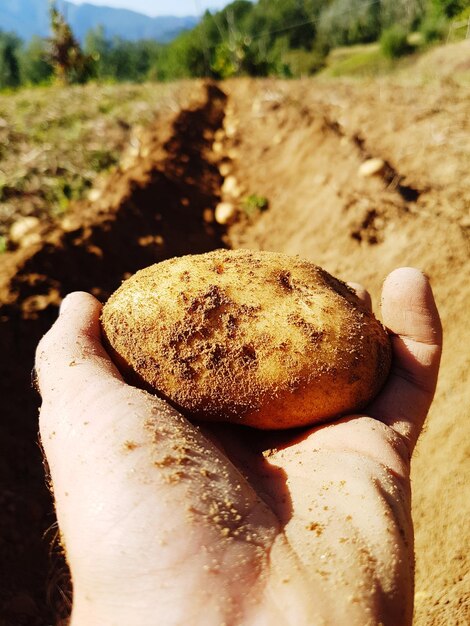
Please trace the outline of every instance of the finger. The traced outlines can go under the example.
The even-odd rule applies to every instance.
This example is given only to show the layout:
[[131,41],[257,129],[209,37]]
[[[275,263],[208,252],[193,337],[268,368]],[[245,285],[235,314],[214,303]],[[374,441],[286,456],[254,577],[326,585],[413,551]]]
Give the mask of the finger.
[[442,345],[442,327],[430,284],[426,276],[415,268],[401,268],[391,273],[385,281],[382,294],[382,315],[384,323],[390,332],[393,354],[392,370],[384,389],[370,408],[373,415],[389,425],[406,438],[412,450],[416,442],[433,398],[437,381]]
[[346,283],[354,290],[357,296],[368,310],[372,311],[372,304],[371,297],[369,293],[360,283],[351,282]]
[[109,382],[118,383],[123,380],[102,345],[99,317],[102,305],[90,294],[77,292],[67,295],[62,304],[59,317],[51,329],[43,338],[38,346],[36,354],[36,363],[37,379],[43,402],[56,401],[59,397],[61,402],[66,402],[71,398],[77,397],[81,391],[86,392],[87,388],[96,389],[97,383],[108,384]]
[[[68,297],[57,321],[38,346],[37,364],[39,385],[43,400],[40,417],[41,438],[50,471],[58,520],[77,590],[99,585],[104,571],[116,564],[116,545],[124,574],[113,572],[109,580],[128,585],[127,571],[136,571],[138,583],[142,580],[140,572],[156,572],[149,587],[155,588],[161,582],[161,570],[175,571],[201,552],[194,536],[212,549],[206,553],[204,549],[196,571],[209,571],[209,566],[215,562],[225,568],[227,551],[234,555],[230,560],[235,566],[228,569],[227,578],[233,582],[241,563],[246,564],[246,576],[255,571],[259,560],[259,545],[271,545],[276,521],[271,513],[236,469],[199,431],[174,409],[154,396],[125,384],[101,345],[99,318],[101,305],[88,294],[76,293]],[[231,531],[242,532],[251,537],[256,535],[256,542],[237,541],[233,550]],[[218,508],[229,513],[217,517]]]

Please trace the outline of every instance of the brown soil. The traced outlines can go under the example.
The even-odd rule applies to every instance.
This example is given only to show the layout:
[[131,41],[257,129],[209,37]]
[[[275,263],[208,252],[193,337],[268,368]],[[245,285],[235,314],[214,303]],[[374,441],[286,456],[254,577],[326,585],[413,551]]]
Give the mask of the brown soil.
[[[55,524],[51,501],[46,488],[37,437],[37,399],[29,385],[36,343],[54,320],[60,300],[69,291],[83,288],[104,301],[126,275],[154,262],[177,255],[201,252],[226,245],[274,250],[304,256],[341,278],[363,282],[378,302],[381,281],[392,268],[404,265],[420,266],[430,276],[444,322],[445,346],[438,392],[413,463],[414,511],[417,563],[415,623],[419,626],[462,625],[470,621],[468,537],[464,471],[468,458],[469,357],[465,345],[465,314],[469,306],[470,154],[468,148],[470,120],[470,89],[446,77],[421,84],[410,75],[392,82],[233,81],[218,87],[194,83],[192,98],[179,112],[163,117],[144,141],[145,148],[135,160],[111,175],[94,203],[81,203],[64,221],[63,228],[44,234],[42,243],[3,256],[0,274],[0,378],[3,412],[0,428],[0,625],[50,625],[66,589],[66,572],[57,555],[49,555]],[[222,162],[236,178],[242,195],[230,199],[242,209],[237,220],[226,233],[210,219],[222,195],[223,179],[216,166]],[[240,198],[252,194],[268,198],[268,210],[247,216]],[[380,174],[365,178],[358,175],[359,166],[369,157],[379,157],[385,162]],[[224,123],[228,134],[217,133]]]
[[215,85],[204,88],[195,83],[193,101],[178,114],[166,117],[145,141],[146,157],[113,174],[102,191],[101,197],[92,204],[83,203],[66,219],[66,230],[55,230],[47,235],[41,244],[6,255],[0,273],[0,329],[2,420],[0,426],[0,581],[0,625],[49,625],[63,603],[62,593],[67,592],[67,576],[58,554],[48,554],[56,529],[52,505],[46,488],[37,435],[37,412],[39,399],[30,387],[35,345],[55,320],[60,299],[71,290],[90,291],[103,301],[117,288],[124,277],[149,264],[181,254],[204,252],[222,246],[220,229],[206,223],[202,217],[204,210],[215,208],[222,180],[209,154],[214,132],[221,126],[224,114],[225,96]]

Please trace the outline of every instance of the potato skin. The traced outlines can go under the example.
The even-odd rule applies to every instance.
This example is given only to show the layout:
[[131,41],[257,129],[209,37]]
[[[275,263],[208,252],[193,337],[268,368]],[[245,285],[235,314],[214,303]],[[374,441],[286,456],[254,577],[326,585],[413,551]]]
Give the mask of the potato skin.
[[371,313],[363,307],[353,290],[311,262],[277,253],[243,250],[217,250],[211,253],[174,258],[141,270],[129,279],[110,297],[102,311],[102,326],[105,343],[117,364],[130,381],[159,394],[189,418],[213,421],[227,421],[265,429],[282,429],[308,425],[360,410],[377,394],[388,374],[391,360],[390,342],[386,331]]

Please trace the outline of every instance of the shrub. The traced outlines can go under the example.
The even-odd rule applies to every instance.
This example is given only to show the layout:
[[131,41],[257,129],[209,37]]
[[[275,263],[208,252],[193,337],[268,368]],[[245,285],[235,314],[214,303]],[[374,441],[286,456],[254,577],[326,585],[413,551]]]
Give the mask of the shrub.
[[[341,49],[344,53],[340,55],[331,55],[327,61],[327,68],[324,70],[323,75],[332,77],[347,76],[355,76],[368,77],[381,75],[390,71],[392,64],[390,59],[386,58],[381,51],[378,44],[369,44]],[[349,55],[346,51],[350,51]]]
[[380,45],[382,53],[387,57],[392,59],[401,57],[411,52],[412,48],[408,42],[408,34],[405,28],[398,25],[395,25],[383,31],[380,40]]
[[366,3],[362,0],[333,0],[321,13],[317,28],[318,43],[325,46],[334,47],[374,41],[380,32],[380,3]]
[[421,25],[420,30],[425,43],[430,43],[444,40],[448,34],[449,24],[447,20],[443,15],[435,13],[430,13],[424,20]]
[[449,18],[455,17],[466,9],[468,5],[468,0],[431,0],[431,5],[434,9],[435,13],[441,14]]
[[283,59],[290,69],[292,76],[296,77],[314,74],[325,67],[325,56],[316,50],[310,51],[301,49],[299,50],[290,50],[283,55]]
[[2,33],[0,30],[0,89],[5,88],[14,88],[20,86],[20,70],[18,58],[18,54],[21,44],[20,40],[16,35],[9,33]]

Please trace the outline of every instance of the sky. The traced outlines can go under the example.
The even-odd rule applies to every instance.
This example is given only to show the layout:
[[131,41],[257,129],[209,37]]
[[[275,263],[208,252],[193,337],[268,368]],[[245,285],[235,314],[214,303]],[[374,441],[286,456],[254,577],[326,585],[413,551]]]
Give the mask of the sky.
[[231,0],[69,0],[75,4],[82,4],[86,2],[96,5],[104,5],[119,8],[124,8],[129,9],[152,16],[165,15],[185,16],[190,15],[199,15],[207,9],[220,9],[229,4]]

